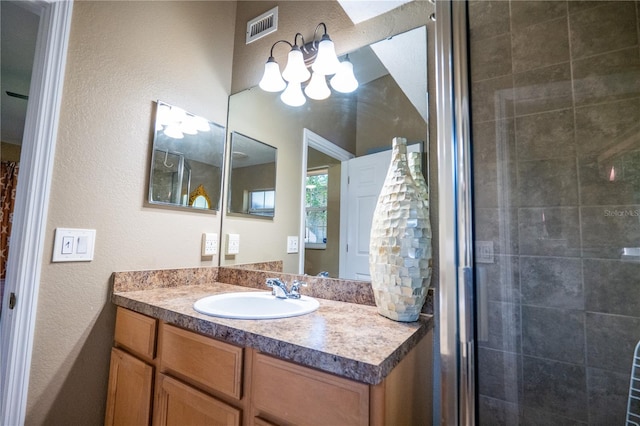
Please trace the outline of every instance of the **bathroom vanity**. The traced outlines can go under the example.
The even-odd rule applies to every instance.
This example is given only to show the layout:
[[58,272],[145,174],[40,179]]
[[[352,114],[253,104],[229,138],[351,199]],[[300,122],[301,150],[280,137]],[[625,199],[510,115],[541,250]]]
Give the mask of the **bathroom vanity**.
[[228,292],[257,291],[253,288],[214,282],[203,284],[118,291],[115,285],[112,301],[118,306],[110,373],[105,424],[133,424],[316,425],[406,425],[431,423],[432,375],[432,317],[425,314],[415,323],[397,323],[378,315],[375,306],[319,298],[320,306],[315,312],[297,317],[268,320],[241,320],[212,317],[195,312],[192,303],[204,296]]

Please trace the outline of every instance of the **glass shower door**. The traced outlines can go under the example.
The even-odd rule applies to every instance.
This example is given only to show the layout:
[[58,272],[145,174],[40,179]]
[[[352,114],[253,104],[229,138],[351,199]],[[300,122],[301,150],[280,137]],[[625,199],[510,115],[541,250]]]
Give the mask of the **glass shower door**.
[[624,424],[633,351],[640,338],[640,59],[638,3],[633,1],[471,1],[468,5],[469,63],[472,127],[475,320],[478,418],[480,425],[506,425],[529,424],[560,425],[574,424],[597,425]]

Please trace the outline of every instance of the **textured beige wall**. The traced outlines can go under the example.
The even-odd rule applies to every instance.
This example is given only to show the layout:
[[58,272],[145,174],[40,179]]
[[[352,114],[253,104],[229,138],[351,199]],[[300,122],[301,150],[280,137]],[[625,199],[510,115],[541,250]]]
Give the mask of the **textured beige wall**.
[[[128,2],[76,1],[74,7],[51,192],[28,397],[27,424],[95,425],[103,422],[109,363],[109,353],[113,338],[114,308],[108,299],[111,289],[110,276],[113,271],[217,265],[217,260],[202,260],[200,256],[201,232],[218,232],[220,215],[145,207],[151,145],[154,101],[160,99],[226,126],[227,99],[230,92],[235,2]],[[93,228],[97,230],[94,261],[79,263],[50,263],[55,227]]]

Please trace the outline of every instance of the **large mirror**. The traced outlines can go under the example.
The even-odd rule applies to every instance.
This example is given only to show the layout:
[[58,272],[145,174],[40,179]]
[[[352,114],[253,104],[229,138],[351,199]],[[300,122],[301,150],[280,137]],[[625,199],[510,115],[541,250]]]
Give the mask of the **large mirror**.
[[151,205],[196,209],[202,211],[218,211],[221,195],[222,175],[225,135],[225,128],[206,119],[187,112],[181,108],[159,101],[156,105],[155,127],[149,184],[148,201]]
[[[360,86],[355,92],[348,94],[333,92],[329,98],[321,101],[308,100],[302,107],[290,107],[282,103],[278,93],[268,93],[256,87],[236,94],[230,97],[228,127],[275,145],[286,159],[279,159],[278,174],[278,217],[270,227],[235,222],[233,218],[223,217],[222,233],[240,232],[245,227],[251,227],[244,238],[263,243],[251,245],[249,253],[234,259],[234,263],[246,263],[283,260],[284,272],[323,275],[335,278],[368,280],[368,237],[379,188],[364,193],[357,183],[371,180],[381,187],[389,163],[392,138],[398,136],[407,138],[412,148],[423,152],[423,172],[426,176],[428,144],[427,43],[426,27],[422,26],[348,53]],[[298,253],[287,251],[287,237],[298,235],[300,244]]]
[[232,132],[231,136],[230,159],[230,170],[228,182],[228,213],[233,214],[251,215],[260,218],[273,218],[275,214],[275,204],[277,149],[271,146],[237,132]]

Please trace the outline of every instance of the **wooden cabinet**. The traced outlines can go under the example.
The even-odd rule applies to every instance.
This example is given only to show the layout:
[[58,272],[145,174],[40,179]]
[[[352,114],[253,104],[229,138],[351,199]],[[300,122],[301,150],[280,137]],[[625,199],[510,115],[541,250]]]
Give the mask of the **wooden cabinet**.
[[118,307],[116,316],[115,347],[112,348],[106,410],[105,415],[105,425],[149,425],[151,417],[153,380],[154,376],[154,368],[152,364],[155,353],[156,320]]
[[432,346],[430,333],[402,360],[379,385],[369,385],[296,364],[261,353],[251,348],[243,348],[160,322],[156,328],[155,320],[119,307],[116,325],[116,344],[112,356],[106,419],[105,424],[148,424],[152,419],[154,426],[200,424],[249,426],[332,425],[348,426],[353,425],[431,425],[431,381]]
[[158,364],[160,373],[157,381],[156,402],[154,409],[154,426],[183,425],[213,425],[238,426],[242,424],[242,414],[246,407],[246,400],[242,392],[244,348],[223,342],[166,324],[160,324],[158,357]]
[[241,395],[242,365],[243,359],[243,348],[223,342],[188,331],[169,325],[163,324],[161,328],[161,347],[160,347],[162,371],[194,384],[200,388],[214,393],[218,392],[240,401]]
[[430,332],[379,385],[369,385],[351,380],[254,352],[253,359],[251,396],[253,409],[254,425],[279,425],[283,426],[298,425],[320,426],[333,425],[381,425],[417,425],[424,426],[432,423],[432,349]]
[[166,426],[201,425],[212,425],[239,426],[241,419],[241,411],[214,398],[164,374],[159,374],[157,404],[154,410],[154,424]]
[[156,351],[156,340],[157,320],[153,318],[119,307],[116,314],[116,319],[114,340],[117,346],[125,349],[140,358],[152,362],[155,357]]
[[105,425],[148,425],[150,420],[152,395],[153,368],[142,361],[116,348],[112,348],[110,367],[109,388],[105,421]]
[[262,354],[258,353],[254,355],[252,377],[252,399],[255,415],[262,419],[276,421],[281,424],[312,425],[322,426],[329,425],[349,426],[354,425],[365,426],[369,424],[369,385],[357,382],[301,366]]

